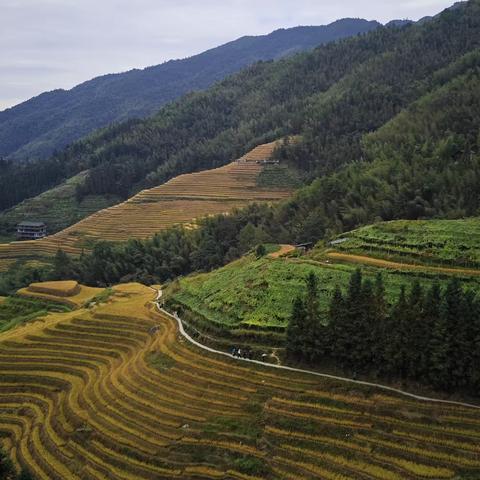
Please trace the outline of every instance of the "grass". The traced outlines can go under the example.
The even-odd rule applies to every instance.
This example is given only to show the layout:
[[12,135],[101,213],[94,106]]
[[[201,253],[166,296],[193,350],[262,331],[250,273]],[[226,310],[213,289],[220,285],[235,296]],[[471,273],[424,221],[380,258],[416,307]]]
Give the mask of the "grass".
[[15,227],[19,222],[27,220],[44,221],[47,225],[49,233],[55,233],[82,219],[100,209],[109,207],[121,200],[114,196],[89,196],[79,202],[76,197],[76,187],[84,181],[87,172],[83,172],[67,180],[60,185],[37,196],[26,200],[12,208],[0,214],[0,243],[14,240]]
[[51,311],[67,311],[69,308],[64,305],[39,300],[15,296],[4,298],[0,303],[0,332],[4,332],[11,329],[40,317],[47,315]]
[[476,411],[460,407],[416,402],[370,388],[237,362],[197,349],[179,336],[176,322],[152,309],[153,291],[138,284],[128,284],[113,288],[108,302],[91,309],[82,307],[74,312],[48,313],[44,320],[0,335],[0,431],[7,440],[2,443],[17,467],[26,467],[38,479],[158,479],[229,478],[241,480],[275,480],[281,475],[291,479],[318,478],[340,479],[367,478],[392,480],[434,478],[477,479],[480,472],[480,427]]
[[175,365],[175,361],[170,358],[170,357],[166,355],[161,352],[149,352],[146,356],[146,361],[151,367],[161,371],[171,369]]
[[[252,254],[222,268],[210,273],[193,275],[174,282],[166,291],[167,298],[185,307],[189,310],[214,324],[218,324],[230,329],[244,327],[283,328],[287,325],[293,299],[298,295],[304,294],[305,286],[304,279],[312,271],[318,276],[320,283],[320,307],[323,312],[327,311],[331,296],[336,285],[347,286],[350,276],[358,265],[315,262],[312,257],[277,259],[266,258],[256,259]],[[437,281],[443,285],[448,281],[449,275],[430,274],[426,272],[407,272],[371,267],[363,267],[363,274],[373,280],[380,271],[383,275],[388,302],[394,303],[402,286],[416,280],[426,287]],[[480,278],[464,277],[464,285],[476,290],[480,289]]]
[[58,282],[33,283],[29,287],[20,289],[17,293],[21,296],[65,304],[73,308],[77,308],[89,302],[95,297],[104,293],[104,289],[84,286],[80,285],[73,281],[62,281]]
[[480,217],[460,220],[444,220],[410,221],[404,220],[378,223],[346,233],[340,237],[346,239],[343,243],[333,246],[337,251],[355,254],[366,255],[389,260],[419,264],[443,265],[455,267],[472,268],[480,268]]
[[302,184],[299,174],[292,168],[286,165],[266,165],[257,178],[257,185],[261,187],[284,188],[290,188],[294,189],[299,188]]

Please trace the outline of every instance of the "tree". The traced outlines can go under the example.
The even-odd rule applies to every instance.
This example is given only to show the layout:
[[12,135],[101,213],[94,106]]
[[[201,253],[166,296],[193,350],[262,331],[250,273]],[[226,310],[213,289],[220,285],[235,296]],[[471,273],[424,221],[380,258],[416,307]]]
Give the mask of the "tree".
[[423,340],[421,349],[420,362],[420,367],[422,378],[427,381],[429,380],[429,373],[431,368],[433,351],[436,347],[435,344],[437,340],[433,333],[437,322],[440,316],[440,311],[442,299],[442,294],[439,284],[435,283],[430,288],[424,298],[423,315],[423,332],[422,336]]
[[249,222],[245,227],[243,227],[239,234],[238,240],[239,250],[243,253],[245,253],[256,244],[256,230],[253,224]]
[[62,249],[58,249],[54,258],[53,268],[53,272],[54,278],[63,279],[73,278],[72,268],[72,264],[69,257]]
[[256,249],[256,257],[259,258],[260,258],[265,256],[267,252],[265,247],[263,244],[259,244]]
[[398,299],[391,311],[388,319],[387,326],[385,364],[386,372],[391,375],[400,375],[403,379],[406,376],[408,364],[407,358],[406,343],[408,332],[408,324],[409,320],[408,313],[408,305],[406,297],[405,286],[402,285]]
[[306,309],[303,300],[299,297],[297,297],[292,304],[292,311],[289,323],[287,329],[287,337],[286,348],[288,356],[298,359],[303,359],[304,357],[306,333]]
[[408,324],[405,324],[405,349],[407,365],[406,370],[409,376],[415,378],[419,378],[422,373],[421,369],[422,365],[422,348],[424,347],[425,331],[423,327],[424,319],[423,304],[424,306],[424,293],[420,284],[417,279],[412,285],[409,294],[407,302]]

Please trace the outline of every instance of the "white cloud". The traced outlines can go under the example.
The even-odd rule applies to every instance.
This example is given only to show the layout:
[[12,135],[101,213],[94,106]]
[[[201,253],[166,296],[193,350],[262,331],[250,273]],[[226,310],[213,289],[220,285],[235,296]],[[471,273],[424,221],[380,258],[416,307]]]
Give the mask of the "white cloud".
[[0,0],[0,17],[2,25],[0,31],[0,109],[50,89],[67,88],[97,75],[157,64],[172,58],[183,58],[242,36],[268,33],[276,28],[300,25],[320,25],[345,17],[360,17],[385,22],[394,18],[418,18],[436,13],[451,4],[454,0],[346,0],[339,2],[319,0],[207,0],[63,0]]

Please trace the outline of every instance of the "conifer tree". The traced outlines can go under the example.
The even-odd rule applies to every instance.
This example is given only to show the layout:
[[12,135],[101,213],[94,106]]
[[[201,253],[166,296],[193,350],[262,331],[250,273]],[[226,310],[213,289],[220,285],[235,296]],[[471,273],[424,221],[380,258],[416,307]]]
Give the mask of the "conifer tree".
[[407,364],[405,340],[406,340],[406,330],[408,326],[408,305],[405,290],[405,286],[402,285],[399,297],[396,303],[392,309],[388,320],[388,324],[386,340],[387,345],[386,350],[385,366],[388,374],[399,375],[403,378],[405,376]]
[[385,297],[385,288],[382,274],[378,273],[375,280],[374,289],[374,307],[373,311],[374,319],[372,323],[372,334],[375,345],[373,353],[373,362],[376,367],[377,373],[380,373],[383,369],[383,361],[385,357],[386,343],[386,337],[388,333],[388,307]]
[[286,347],[288,356],[299,359],[304,359],[305,355],[306,327],[306,312],[304,302],[299,296],[294,301],[292,307],[292,311],[289,323],[287,329],[287,338]]
[[410,377],[418,378],[421,374],[421,359],[424,336],[423,324],[424,320],[423,313],[424,293],[420,284],[417,279],[413,284],[409,293],[408,300],[408,325],[405,323],[405,349],[407,365],[406,369]]
[[62,249],[58,249],[54,258],[54,270],[53,274],[55,279],[65,279],[72,278],[72,264],[68,256]]
[[434,283],[425,296],[423,308],[423,341],[420,358],[420,365],[422,378],[428,381],[429,373],[432,366],[432,353],[435,348],[436,339],[434,335],[435,326],[439,318],[442,298],[442,292],[438,283]]

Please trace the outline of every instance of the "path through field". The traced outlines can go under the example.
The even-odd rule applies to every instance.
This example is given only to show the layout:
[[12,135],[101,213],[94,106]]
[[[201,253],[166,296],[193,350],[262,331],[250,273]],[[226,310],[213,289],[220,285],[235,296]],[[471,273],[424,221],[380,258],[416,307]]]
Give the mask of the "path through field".
[[181,322],[154,307],[152,290],[137,284],[116,286],[114,295],[104,304],[67,313],[58,313],[0,336],[0,442],[17,465],[27,466],[38,480],[154,480],[158,479],[291,480],[307,479],[376,480],[452,479],[460,473],[480,474],[480,423],[477,410],[460,406],[418,401],[401,397],[390,392],[304,373],[298,370],[238,361],[197,344],[185,334]]
[[[349,383],[377,388],[415,399],[421,401],[438,403],[442,403],[461,406],[480,410],[480,405],[476,405],[463,402],[459,402],[442,399],[423,396],[415,394],[381,384],[357,380],[345,377],[330,375],[311,370],[301,369],[278,364],[273,364],[255,360],[239,358],[229,353],[211,348],[193,339],[186,331],[184,327],[183,322],[177,314],[173,315],[161,307],[158,302],[162,296],[162,292],[158,290],[157,303],[156,303],[158,310],[171,317],[177,321],[180,333],[191,343],[196,346],[211,353],[227,356],[238,361],[248,362],[264,366],[288,371],[292,371],[327,378]],[[275,355],[277,359],[279,358]]]
[[279,250],[270,254],[269,257],[272,258],[278,258],[289,253],[293,251],[295,251],[295,246],[286,244],[281,244]]
[[377,258],[337,252],[330,252],[325,255],[331,259],[338,261],[368,265],[385,268],[403,270],[410,270],[429,271],[438,273],[453,274],[476,276],[480,275],[480,270],[459,268],[440,267],[425,265],[419,265],[395,262]]

